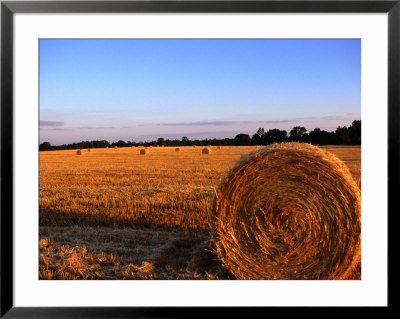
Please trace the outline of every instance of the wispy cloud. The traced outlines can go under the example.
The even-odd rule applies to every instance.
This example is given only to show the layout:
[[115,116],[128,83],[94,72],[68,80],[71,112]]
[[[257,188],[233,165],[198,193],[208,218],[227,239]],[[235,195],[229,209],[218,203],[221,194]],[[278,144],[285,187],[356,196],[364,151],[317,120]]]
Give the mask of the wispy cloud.
[[56,131],[69,131],[72,129],[68,128],[62,128],[56,127],[51,130]]
[[84,126],[82,127],[77,128],[80,129],[97,130],[110,129],[114,129],[116,127],[108,126],[103,126],[105,127],[101,126],[94,127],[92,126]]
[[59,121],[52,121],[44,120],[40,120],[39,125],[45,127],[43,126],[52,127],[59,127],[64,125],[66,123]]
[[160,123],[157,125],[166,126],[227,126],[231,125],[250,124],[274,124],[289,123],[298,122],[298,120],[294,119],[290,119],[288,120],[272,120],[250,121],[205,121],[191,122],[169,123]]
[[214,125],[218,126],[231,125],[235,123],[236,122],[230,121],[201,121],[199,122],[188,122],[170,123],[160,123],[157,125],[168,126],[203,126]]
[[326,116],[325,116],[320,119],[327,120],[335,120],[333,121],[342,120],[347,120],[349,116],[349,115],[345,114],[347,115],[342,115]]
[[299,117],[295,118],[296,121],[300,121],[311,120],[320,119],[317,117],[313,116],[309,116],[307,117]]
[[335,121],[348,120],[350,116],[351,117],[355,117],[357,115],[353,113],[345,113],[347,114],[339,115],[330,115],[319,117],[315,117],[311,116],[307,117],[298,117],[294,119],[298,121],[313,120],[320,120]]

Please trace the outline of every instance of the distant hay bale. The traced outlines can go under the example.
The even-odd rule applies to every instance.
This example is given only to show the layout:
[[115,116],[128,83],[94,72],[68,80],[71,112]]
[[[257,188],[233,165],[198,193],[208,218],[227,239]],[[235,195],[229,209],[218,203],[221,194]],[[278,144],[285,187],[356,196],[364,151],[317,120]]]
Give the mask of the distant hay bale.
[[146,149],[141,149],[140,151],[140,155],[145,155],[149,153],[150,152]]
[[204,149],[203,147],[202,154],[211,154],[212,152],[211,148],[207,147],[205,147]]
[[115,146],[112,148],[117,149],[118,149],[118,146]]
[[176,149],[175,147],[175,152],[180,152],[180,148],[178,146]]
[[91,149],[89,148],[88,147],[87,152],[91,152]]
[[281,279],[286,280],[303,279],[348,279],[360,260],[361,248],[361,202],[360,191],[347,166],[334,155],[317,147],[302,143],[283,143],[272,145],[241,159],[222,181],[215,194],[210,213],[210,222],[216,253],[225,268],[238,279]]
[[220,146],[217,146],[218,151],[220,148]]
[[76,155],[82,155],[85,153],[80,149],[76,151]]

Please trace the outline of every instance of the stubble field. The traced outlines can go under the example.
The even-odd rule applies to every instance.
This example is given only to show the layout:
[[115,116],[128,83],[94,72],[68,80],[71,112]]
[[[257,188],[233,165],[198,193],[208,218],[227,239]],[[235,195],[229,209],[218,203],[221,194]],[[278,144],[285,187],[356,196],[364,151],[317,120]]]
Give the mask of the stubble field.
[[[77,155],[75,150],[40,152],[39,193],[39,279],[235,279],[222,266],[212,251],[213,247],[210,240],[209,211],[210,202],[219,183],[242,155],[254,151],[259,147],[211,147],[213,154],[201,154],[202,147],[181,147],[178,153],[174,147],[151,147],[146,155],[139,154],[140,148],[98,149],[84,150],[84,155]],[[361,147],[325,146],[347,164],[357,183],[361,185]],[[351,279],[360,279],[362,269],[360,264]]]

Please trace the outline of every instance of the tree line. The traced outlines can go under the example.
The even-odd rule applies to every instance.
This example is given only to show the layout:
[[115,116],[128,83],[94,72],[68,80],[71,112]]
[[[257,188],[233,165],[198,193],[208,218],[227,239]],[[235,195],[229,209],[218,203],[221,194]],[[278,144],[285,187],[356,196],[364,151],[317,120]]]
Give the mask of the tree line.
[[82,141],[78,143],[66,144],[55,146],[51,145],[50,142],[44,142],[39,145],[39,151],[76,149],[118,147],[125,147],[140,146],[144,147],[155,146],[226,146],[266,145],[275,143],[295,141],[309,143],[316,145],[361,145],[361,120],[354,120],[350,126],[338,127],[335,131],[329,132],[316,128],[309,132],[302,126],[296,126],[291,129],[288,134],[287,130],[274,129],[264,130],[264,128],[259,128],[256,133],[252,135],[240,133],[233,138],[191,140],[185,136],[180,139],[173,140],[161,138],[161,137],[156,140],[148,142],[125,141],[121,140],[111,143],[105,140]]

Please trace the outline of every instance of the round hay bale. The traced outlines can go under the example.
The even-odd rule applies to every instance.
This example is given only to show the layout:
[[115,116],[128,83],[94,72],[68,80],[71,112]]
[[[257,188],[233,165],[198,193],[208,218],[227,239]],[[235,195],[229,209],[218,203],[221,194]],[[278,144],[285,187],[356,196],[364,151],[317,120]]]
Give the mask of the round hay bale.
[[91,151],[90,147],[88,150],[87,148],[87,152],[91,152]]
[[118,149],[118,146],[115,146],[112,148],[117,149]]
[[203,147],[202,154],[211,154],[212,152],[211,148],[207,147],[205,147],[204,149]]
[[83,151],[80,149],[76,151],[76,155],[83,155]]
[[180,152],[180,148],[178,146],[176,149],[175,147],[175,152]]
[[140,151],[140,155],[145,155],[149,153],[148,149],[141,149]]
[[241,159],[222,181],[215,194],[210,213],[210,221],[216,253],[225,268],[237,278],[249,280],[258,279],[318,279],[322,280],[337,279],[348,279],[359,261],[361,252],[361,204],[360,191],[347,166],[331,153],[314,146],[302,143],[283,143],[272,145]]
[[217,146],[217,150],[218,150],[222,147],[219,146]]

